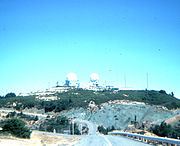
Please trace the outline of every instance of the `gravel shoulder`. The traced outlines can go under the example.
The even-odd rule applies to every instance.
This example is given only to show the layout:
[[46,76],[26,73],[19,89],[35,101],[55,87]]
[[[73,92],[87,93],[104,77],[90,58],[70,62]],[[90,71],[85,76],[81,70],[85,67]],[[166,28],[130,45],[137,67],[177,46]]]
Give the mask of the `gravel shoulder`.
[[30,139],[23,139],[11,137],[0,136],[0,146],[45,146],[43,145],[50,146],[65,146],[63,145],[70,146],[75,145],[77,143],[83,138],[79,137],[73,137],[57,136],[44,134],[33,132]]

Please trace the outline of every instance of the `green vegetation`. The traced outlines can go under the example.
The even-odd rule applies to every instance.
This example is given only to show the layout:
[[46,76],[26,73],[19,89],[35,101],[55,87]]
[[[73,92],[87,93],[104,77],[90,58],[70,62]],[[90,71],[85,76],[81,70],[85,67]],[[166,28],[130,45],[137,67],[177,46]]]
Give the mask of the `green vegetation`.
[[14,93],[9,93],[7,94],[6,94],[5,98],[7,98],[16,97],[16,94]]
[[29,128],[24,125],[26,125],[24,121],[20,119],[14,118],[10,119],[8,119],[2,122],[2,126],[4,134],[5,133],[9,133],[14,136],[21,138],[30,138],[30,136],[31,132]]
[[151,128],[151,131],[155,134],[159,136],[172,138],[176,138],[180,137],[180,132],[179,134],[180,128],[180,127],[172,127],[171,125],[167,124],[164,122],[163,121],[160,125],[156,125],[156,126]]
[[[56,133],[63,133],[64,131],[65,130],[70,132],[70,134],[80,135],[80,130],[79,132],[78,126],[75,122],[74,125],[72,125],[72,123],[65,117],[57,117],[55,118],[50,118],[52,119],[46,118],[46,120],[42,123],[40,124],[39,129],[41,131],[55,132],[54,131],[55,129]],[[73,127],[71,126],[75,126]],[[74,132],[73,130],[74,128]]]
[[41,124],[39,128],[40,131],[44,131],[53,132],[54,130],[55,129],[57,133],[63,132],[63,130],[65,130],[69,129],[70,124],[68,119],[65,117],[59,117],[55,118],[47,119],[42,123]]
[[21,113],[23,112],[19,113],[16,113],[15,111],[13,112],[9,112],[6,116],[6,118],[14,118],[14,117],[23,119],[29,121],[33,121],[31,120],[36,121],[38,120],[38,116],[28,115]]
[[[78,126],[75,122],[74,124],[73,126],[72,124],[71,122],[70,127],[70,134],[80,135],[80,130],[79,132]],[[73,131],[73,127],[74,126],[74,134]]]
[[107,133],[111,131],[116,129],[115,128],[114,126],[106,128],[105,127],[101,125],[102,126],[98,126],[98,130],[99,132],[105,134],[109,134]]
[[115,91],[111,90],[95,91],[80,89],[72,89],[74,90],[70,90],[67,92],[60,93],[56,93],[53,95],[58,97],[58,100],[52,101],[44,101],[36,98],[36,96],[29,96],[23,97],[19,96],[11,98],[0,98],[0,108],[12,108],[12,107],[17,110],[22,110],[26,108],[32,108],[34,107],[38,109],[44,109],[46,113],[47,112],[60,112],[64,110],[68,110],[72,108],[81,107],[87,107],[90,101],[94,101],[98,106],[102,103],[107,102],[110,100],[129,100],[133,101],[144,102],[151,105],[161,105],[166,107],[169,109],[173,109],[180,108],[180,100],[174,97],[174,93],[168,94],[163,90],[158,91],[138,90],[131,91],[129,90],[125,90]]
[[108,134],[108,130],[102,126],[98,126],[98,130],[99,132],[104,134]]

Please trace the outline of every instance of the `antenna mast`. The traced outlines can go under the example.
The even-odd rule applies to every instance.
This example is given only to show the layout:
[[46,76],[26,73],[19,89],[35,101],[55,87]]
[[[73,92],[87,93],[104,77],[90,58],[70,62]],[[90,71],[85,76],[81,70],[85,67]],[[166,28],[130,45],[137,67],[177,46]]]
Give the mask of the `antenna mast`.
[[148,89],[148,71],[147,73],[147,91]]
[[124,76],[125,86],[126,89],[126,73]]
[[57,86],[56,87],[60,86],[59,85],[59,82],[57,80],[56,84]]

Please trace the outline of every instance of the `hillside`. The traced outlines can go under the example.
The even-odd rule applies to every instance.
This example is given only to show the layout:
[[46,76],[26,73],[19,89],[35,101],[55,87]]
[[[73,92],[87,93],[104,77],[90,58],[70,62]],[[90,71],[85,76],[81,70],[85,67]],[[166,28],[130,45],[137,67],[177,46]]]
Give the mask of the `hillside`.
[[112,91],[107,90],[101,91],[95,91],[79,89],[75,89],[67,92],[59,93],[55,93],[52,95],[45,96],[50,99],[53,96],[57,97],[57,100],[53,100],[47,101],[40,99],[40,96],[26,96],[24,97],[20,96],[8,98],[0,98],[0,108],[13,108],[17,110],[22,110],[26,108],[33,108],[42,109],[46,112],[60,112],[64,110],[69,110],[73,108],[82,107],[87,107],[90,101],[94,101],[96,105],[99,105],[103,103],[107,102],[111,100],[128,100],[132,101],[143,102],[150,105],[161,105],[166,107],[169,109],[173,109],[180,108],[180,100],[168,94],[164,91],[163,90],[159,91],[149,91],[131,90],[133,91],[128,90]]
[[99,125],[102,125],[107,128],[111,128],[113,125],[115,129],[119,129],[123,130],[127,129],[129,125],[133,124],[137,128],[141,128],[143,127],[147,129],[153,124],[159,124],[163,121],[167,119],[169,119],[180,114],[180,109],[174,110],[169,110],[166,108],[162,106],[156,105],[150,105],[139,102],[124,100],[117,100],[113,101],[110,101],[106,103],[101,104],[98,108],[98,106],[94,104],[90,104],[88,109],[80,108],[70,110],[62,112],[58,115],[61,116],[63,115],[70,118],[88,119],[90,121]]
[[[173,121],[175,129],[179,130],[179,120],[177,120],[180,114],[180,100],[176,98],[171,95],[166,94],[166,92],[162,90],[160,91],[128,91],[124,90],[118,91],[111,91],[107,90],[101,91],[97,91],[77,89],[61,93],[56,93],[52,95],[49,95],[42,99],[40,96],[31,96],[21,97],[23,96],[0,98],[0,107],[2,111],[0,116],[2,119],[12,117],[17,117],[27,121],[29,125],[32,129],[43,130],[53,132],[53,128],[60,132],[67,130],[68,124],[62,125],[62,120],[64,116],[69,120],[70,125],[71,119],[75,118],[87,120],[92,122],[100,126],[110,129],[115,129],[129,131],[131,132],[137,129],[142,130],[151,130],[150,128],[154,125],[159,124],[164,121]],[[46,101],[45,98],[51,99],[51,96],[57,97],[57,100],[52,100]],[[4,114],[8,112],[9,109],[9,114]],[[14,109],[17,112],[13,112]],[[63,120],[65,124],[66,120]]]

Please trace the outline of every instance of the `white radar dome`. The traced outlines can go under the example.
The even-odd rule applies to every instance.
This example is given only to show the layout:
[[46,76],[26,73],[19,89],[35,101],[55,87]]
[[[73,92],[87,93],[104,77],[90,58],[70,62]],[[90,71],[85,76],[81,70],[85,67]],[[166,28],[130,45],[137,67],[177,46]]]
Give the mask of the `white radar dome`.
[[66,77],[67,77],[67,80],[72,81],[76,81],[77,79],[77,77],[75,73],[68,73]]
[[99,75],[97,73],[93,73],[92,75],[91,73],[90,80],[93,81],[98,81],[99,79]]

